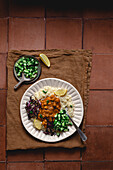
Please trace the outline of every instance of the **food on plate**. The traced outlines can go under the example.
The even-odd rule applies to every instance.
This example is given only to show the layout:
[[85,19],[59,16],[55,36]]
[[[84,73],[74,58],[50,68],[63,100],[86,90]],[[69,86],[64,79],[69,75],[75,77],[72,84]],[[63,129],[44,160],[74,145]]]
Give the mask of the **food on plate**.
[[38,119],[35,118],[34,121],[34,125],[37,129],[41,130],[39,129],[42,129],[42,122]]
[[46,55],[42,53],[40,54],[39,55],[39,56],[43,63],[48,67],[50,67],[50,61]]
[[[69,131],[69,129],[68,127],[72,125],[72,123],[66,113],[67,110],[68,112],[68,113],[72,118],[74,112],[73,103],[70,95],[68,95],[68,93],[67,89],[54,87],[48,86],[44,86],[44,87],[39,90],[40,91],[35,92],[33,96],[31,96],[29,101],[26,103],[26,107],[25,108],[27,112],[29,120],[33,120],[34,127],[39,130],[43,130],[44,133],[50,135],[55,135],[60,136],[61,133]],[[57,92],[63,92],[62,95],[58,95],[62,93],[59,93]]]
[[67,93],[67,89],[59,89],[55,91],[55,93],[56,95],[61,97],[65,95]]
[[36,77],[38,73],[38,64],[39,64],[38,60],[37,60],[33,57],[21,57],[15,64],[15,70],[18,78],[21,77],[22,77],[22,72],[23,72],[26,78],[30,78],[31,79]]

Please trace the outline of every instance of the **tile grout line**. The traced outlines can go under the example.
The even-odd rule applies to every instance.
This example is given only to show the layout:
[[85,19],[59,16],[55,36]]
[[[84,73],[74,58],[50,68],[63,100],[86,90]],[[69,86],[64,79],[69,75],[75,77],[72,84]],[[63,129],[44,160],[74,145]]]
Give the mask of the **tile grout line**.
[[82,161],[80,164],[80,170],[82,170]]
[[44,163],[44,161],[7,161],[7,163]]
[[[109,18],[91,18],[77,17],[63,16],[50,16],[49,18],[49,16],[46,18],[51,19],[68,19],[66,20],[70,19],[74,19],[72,20],[77,19],[90,20],[113,20],[113,17]],[[24,19],[31,19],[29,18],[34,19],[36,19],[34,18],[39,19],[43,19],[44,17],[43,16],[35,17],[37,16],[33,17],[29,17],[25,16],[27,17],[21,16],[3,16],[5,17],[0,17],[0,19],[4,19],[15,18],[21,18],[19,19],[24,18],[22,19],[26,18]]]
[[[88,163],[95,162],[113,162],[113,160],[98,160],[100,161],[96,160],[49,160],[45,161],[7,161],[7,163],[39,163],[52,162],[63,162],[61,163],[65,162],[63,163],[67,162],[71,162],[69,163],[74,162],[82,162],[80,163],[86,162],[90,162]],[[6,163],[6,161],[0,161],[0,163]]]
[[[5,125],[6,125],[6,128],[5,128],[5,161],[6,161],[5,167],[6,166],[5,168],[7,170],[7,125],[6,125],[6,122],[7,122],[7,115],[6,115],[6,111],[7,109],[5,110]],[[9,48],[9,18],[7,19],[7,51],[8,51]],[[6,57],[6,89],[7,89],[7,57]],[[6,107],[7,107],[7,90],[6,90]],[[8,10],[8,14],[9,14],[9,10]],[[7,52],[7,55],[8,55],[8,52]],[[8,4],[9,5],[9,4]],[[9,9],[9,8],[8,9]]]
[[113,125],[86,125],[86,127],[113,127]]
[[88,89],[91,91],[113,91],[113,89],[100,89],[96,88],[98,89]]

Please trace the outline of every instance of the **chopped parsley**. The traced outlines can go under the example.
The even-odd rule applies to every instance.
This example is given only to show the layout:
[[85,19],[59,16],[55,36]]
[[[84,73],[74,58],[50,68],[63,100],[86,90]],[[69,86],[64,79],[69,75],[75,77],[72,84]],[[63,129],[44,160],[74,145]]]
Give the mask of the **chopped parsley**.
[[40,114],[40,118],[43,118],[42,114]]
[[42,90],[42,92],[46,94],[48,91],[46,91]]
[[46,101],[48,105],[49,101],[49,100]]

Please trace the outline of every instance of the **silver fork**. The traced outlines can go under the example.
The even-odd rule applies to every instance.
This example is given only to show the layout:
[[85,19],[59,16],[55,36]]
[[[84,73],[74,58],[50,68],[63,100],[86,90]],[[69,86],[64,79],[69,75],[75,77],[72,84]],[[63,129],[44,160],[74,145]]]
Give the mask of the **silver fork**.
[[18,83],[14,86],[14,90],[15,90],[24,82],[32,80],[30,78],[26,78],[24,75],[24,73],[22,73],[22,77]]
[[86,141],[87,140],[87,136],[83,133],[73,120],[69,115],[67,112],[67,108],[66,111],[66,113],[68,117],[69,117],[73,124],[79,134],[81,139],[83,140],[81,141]]

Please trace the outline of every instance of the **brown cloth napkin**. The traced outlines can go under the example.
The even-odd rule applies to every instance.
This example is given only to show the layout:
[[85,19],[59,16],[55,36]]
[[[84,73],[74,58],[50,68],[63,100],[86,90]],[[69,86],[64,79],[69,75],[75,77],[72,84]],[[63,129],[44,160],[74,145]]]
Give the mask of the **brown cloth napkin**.
[[61,50],[55,49],[53,50],[24,50],[20,51],[12,50],[14,51],[9,51],[8,56],[7,64],[8,74],[8,81],[7,102],[7,150],[25,149],[29,149],[32,148],[32,149],[44,147],[63,147],[67,148],[80,147],[84,147],[85,145],[81,140],[77,132],[73,134],[73,135],[66,139],[55,143],[50,143],[44,142],[33,137],[25,130],[22,124],[20,116],[20,102],[23,95],[26,90],[30,85],[23,85],[16,91],[14,91],[14,86],[17,82],[13,74],[13,69],[14,63],[18,58],[19,56],[24,55],[33,55],[38,58],[38,54],[42,53],[46,54],[49,58],[51,63],[51,68],[47,68],[41,61],[42,71],[41,75],[39,79],[53,77],[62,79],[67,81],[71,83],[79,92],[80,93],[83,100],[84,108],[84,117],[81,125],[81,129],[85,132],[85,123],[87,107],[88,106],[89,86],[90,76],[91,70],[92,54],[90,50]]

